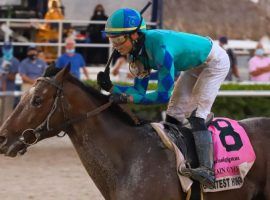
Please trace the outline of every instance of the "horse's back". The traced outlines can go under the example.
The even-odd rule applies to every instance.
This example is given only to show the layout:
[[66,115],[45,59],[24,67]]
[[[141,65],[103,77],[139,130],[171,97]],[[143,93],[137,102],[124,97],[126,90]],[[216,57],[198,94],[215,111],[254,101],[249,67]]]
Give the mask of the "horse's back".
[[[257,135],[258,134],[262,135],[264,139],[265,138],[270,139],[270,118],[264,117],[253,117],[255,118],[250,118],[244,119],[239,121],[240,124],[244,127],[250,137],[253,134]],[[262,138],[257,138],[260,139]]]
[[258,193],[264,193],[266,199],[270,200],[270,165],[267,165],[267,163],[270,163],[270,153],[269,155],[270,147],[270,118],[262,117],[258,117],[254,118],[245,119],[238,122],[243,126],[247,133],[256,155],[256,159],[254,164],[251,170],[244,181],[251,182],[251,188],[254,188],[254,192]]

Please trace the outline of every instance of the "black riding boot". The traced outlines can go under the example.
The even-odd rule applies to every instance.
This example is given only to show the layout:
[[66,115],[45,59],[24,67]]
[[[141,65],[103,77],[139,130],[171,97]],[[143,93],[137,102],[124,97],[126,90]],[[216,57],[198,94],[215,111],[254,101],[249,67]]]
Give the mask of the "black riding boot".
[[192,128],[192,132],[194,139],[196,147],[196,150],[199,162],[199,167],[194,169],[192,169],[188,168],[186,172],[186,170],[182,171],[183,174],[189,176],[194,179],[207,186],[214,186],[215,178],[214,172],[213,169],[213,145],[211,133],[212,132],[208,131],[204,121],[204,119],[196,117],[190,117],[189,120],[190,123]]
[[182,122],[179,121],[175,118],[167,114],[166,113],[165,122],[169,122],[168,123],[176,125],[177,127],[181,127],[182,126]]

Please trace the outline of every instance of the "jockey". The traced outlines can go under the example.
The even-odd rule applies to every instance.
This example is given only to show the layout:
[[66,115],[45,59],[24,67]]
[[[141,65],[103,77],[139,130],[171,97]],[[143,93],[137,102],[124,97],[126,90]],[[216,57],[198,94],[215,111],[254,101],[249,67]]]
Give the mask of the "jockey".
[[[205,120],[210,111],[219,89],[229,70],[230,62],[226,51],[216,44],[208,37],[201,36],[182,32],[177,32],[169,30],[146,30],[146,24],[139,12],[133,9],[123,8],[116,11],[108,18],[105,29],[105,32],[113,46],[120,54],[128,56],[129,66],[130,71],[135,77],[134,86],[125,86],[113,85],[109,77],[103,71],[98,74],[97,80],[102,89],[112,93],[110,99],[116,103],[124,103],[147,104],[165,103],[169,102],[166,114],[166,121],[174,124],[181,125],[187,116],[191,125],[200,166],[195,169],[187,168],[187,171],[182,171],[183,175],[188,175],[206,185],[213,185],[215,180],[213,169],[213,152],[212,137],[205,124]],[[156,91],[146,93],[151,69],[157,70],[158,74],[158,85]],[[174,76],[175,70],[182,71],[180,77],[177,79],[174,88]]]

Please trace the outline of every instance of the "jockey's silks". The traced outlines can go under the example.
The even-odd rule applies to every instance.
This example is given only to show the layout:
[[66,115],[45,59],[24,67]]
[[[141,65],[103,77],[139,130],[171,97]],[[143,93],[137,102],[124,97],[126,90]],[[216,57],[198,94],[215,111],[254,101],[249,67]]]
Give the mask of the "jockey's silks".
[[142,79],[135,78],[135,82],[134,86],[114,86],[113,91],[115,93],[125,93],[134,97],[134,103],[146,104],[157,103],[167,103],[170,98],[173,89],[174,81],[175,71],[184,71],[199,66],[204,63],[205,63],[212,47],[212,42],[210,38],[192,34],[180,32],[176,32],[167,30],[148,30],[143,32],[145,35],[145,40],[144,45],[146,54],[139,55],[138,59],[142,60],[144,64],[151,69],[158,70],[158,87],[156,91],[146,93],[149,77]]

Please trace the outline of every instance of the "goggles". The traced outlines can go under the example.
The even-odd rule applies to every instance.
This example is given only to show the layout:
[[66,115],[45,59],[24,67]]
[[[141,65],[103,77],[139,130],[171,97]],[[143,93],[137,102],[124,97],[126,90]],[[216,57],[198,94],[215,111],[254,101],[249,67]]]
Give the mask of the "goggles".
[[140,60],[135,60],[134,62],[130,62],[129,65],[129,69],[131,73],[133,76],[138,78],[141,79],[148,77],[150,74],[150,70],[146,70],[143,64]]
[[113,37],[109,37],[109,41],[114,45],[112,46],[118,46],[122,45],[127,41],[128,37],[127,35],[119,35],[121,36]]

